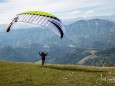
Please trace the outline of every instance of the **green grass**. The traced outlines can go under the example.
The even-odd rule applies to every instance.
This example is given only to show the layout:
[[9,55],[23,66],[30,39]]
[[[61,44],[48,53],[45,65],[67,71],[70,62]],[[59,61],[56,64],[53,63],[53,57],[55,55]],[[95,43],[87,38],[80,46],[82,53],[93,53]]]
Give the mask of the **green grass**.
[[101,80],[101,75],[102,73],[103,77],[110,77],[111,79],[111,75],[114,79],[115,77],[115,68],[97,67],[85,66],[67,65],[53,65],[47,64],[43,66],[40,65],[42,64],[29,63],[25,63],[7,62],[2,62],[1,60],[0,65],[0,86],[115,86],[115,80],[110,80],[112,81],[106,80]]

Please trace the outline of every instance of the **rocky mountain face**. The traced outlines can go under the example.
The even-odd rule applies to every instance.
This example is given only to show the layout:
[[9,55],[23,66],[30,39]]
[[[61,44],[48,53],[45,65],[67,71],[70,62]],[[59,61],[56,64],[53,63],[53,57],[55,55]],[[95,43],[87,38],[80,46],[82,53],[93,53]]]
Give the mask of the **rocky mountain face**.
[[[34,62],[39,60],[41,58],[38,58],[38,52],[42,50],[44,50],[47,52],[48,52],[47,62],[50,63],[72,64],[76,64],[95,65],[101,66],[103,65],[107,63],[108,65],[107,61],[103,64],[103,61],[99,63],[100,59],[106,60],[104,59],[110,59],[111,61],[110,62],[115,65],[112,61],[113,58],[114,60],[114,54],[115,52],[110,53],[110,55],[109,56],[103,55],[103,52],[111,52],[108,50],[114,49],[115,45],[115,22],[108,21],[99,19],[92,19],[90,20],[83,20],[77,21],[71,24],[65,26],[66,31],[63,39],[61,39],[56,35],[52,32],[47,29],[40,29],[40,27],[36,28],[38,27],[27,29],[22,29],[19,27],[20,29],[14,29],[12,28],[11,32],[7,33],[8,32],[0,32],[0,60],[17,61],[29,61]],[[95,51],[95,53],[91,53],[94,51]],[[3,28],[3,27],[4,26],[0,27]],[[25,27],[28,28],[30,27]],[[92,62],[93,60],[93,64]]]

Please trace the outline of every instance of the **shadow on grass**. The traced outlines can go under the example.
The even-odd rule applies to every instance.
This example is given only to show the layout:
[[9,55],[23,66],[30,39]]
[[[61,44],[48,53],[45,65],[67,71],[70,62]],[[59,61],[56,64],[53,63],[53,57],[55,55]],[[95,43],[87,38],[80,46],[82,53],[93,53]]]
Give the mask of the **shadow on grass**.
[[97,70],[93,69],[95,70],[91,69],[79,68],[75,67],[77,68],[66,67],[62,67],[54,66],[49,66],[45,65],[47,66],[42,66],[40,67],[46,68],[55,69],[56,70],[69,71],[75,71],[88,72],[95,72],[93,73],[102,72],[106,72],[108,71]]

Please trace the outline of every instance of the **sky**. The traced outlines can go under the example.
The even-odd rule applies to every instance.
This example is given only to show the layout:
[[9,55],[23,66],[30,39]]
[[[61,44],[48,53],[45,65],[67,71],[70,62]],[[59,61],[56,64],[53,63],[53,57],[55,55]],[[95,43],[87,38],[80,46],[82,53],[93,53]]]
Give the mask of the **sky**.
[[22,12],[30,10],[35,10],[42,11],[50,13],[54,15],[60,19],[67,19],[80,17],[97,16],[104,16],[115,15],[115,0],[0,0],[0,24],[10,23],[9,22],[14,16],[19,13]]

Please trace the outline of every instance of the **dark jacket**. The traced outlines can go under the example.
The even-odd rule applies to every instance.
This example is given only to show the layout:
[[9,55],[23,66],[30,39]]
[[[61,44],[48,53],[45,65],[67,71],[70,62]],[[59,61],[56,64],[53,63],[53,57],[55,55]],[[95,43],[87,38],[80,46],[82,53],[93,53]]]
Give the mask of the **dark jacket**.
[[39,56],[40,54],[41,58],[45,58],[47,55],[47,53],[42,52],[40,53],[39,51]]

